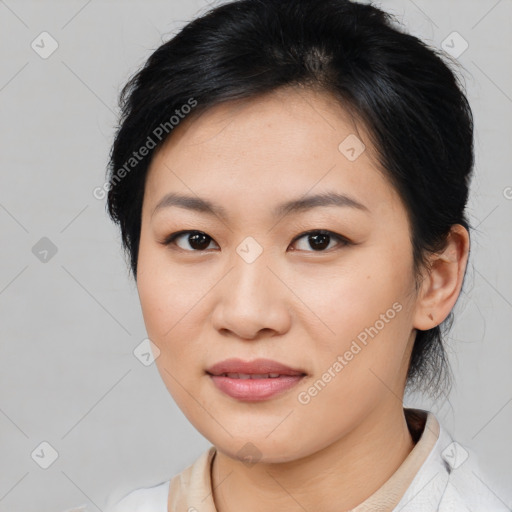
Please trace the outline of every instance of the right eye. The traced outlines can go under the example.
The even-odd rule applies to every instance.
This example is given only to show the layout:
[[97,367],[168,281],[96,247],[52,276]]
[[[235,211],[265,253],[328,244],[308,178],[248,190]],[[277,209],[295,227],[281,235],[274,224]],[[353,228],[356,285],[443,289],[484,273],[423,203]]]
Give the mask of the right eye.
[[[183,231],[175,232],[166,237],[161,243],[166,246],[174,245],[185,251],[192,252],[198,252],[206,250],[210,242],[214,242],[210,236],[203,232],[194,230],[185,230]],[[186,241],[182,245],[176,242],[182,240]]]

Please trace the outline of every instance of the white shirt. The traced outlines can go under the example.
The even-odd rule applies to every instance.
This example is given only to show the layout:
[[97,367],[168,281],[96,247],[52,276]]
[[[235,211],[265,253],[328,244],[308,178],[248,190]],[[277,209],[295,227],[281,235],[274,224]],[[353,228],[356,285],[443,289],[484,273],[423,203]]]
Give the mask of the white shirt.
[[[414,409],[403,409],[411,433],[415,432],[417,441],[412,451],[397,470],[384,485],[351,512],[511,512],[510,496],[504,496],[480,470],[474,453],[457,443],[440,425],[433,413]],[[109,507],[105,512],[216,512],[212,494],[210,467],[216,452],[216,447],[212,446],[191,465],[170,480],[149,488],[140,488],[131,492],[117,503]]]

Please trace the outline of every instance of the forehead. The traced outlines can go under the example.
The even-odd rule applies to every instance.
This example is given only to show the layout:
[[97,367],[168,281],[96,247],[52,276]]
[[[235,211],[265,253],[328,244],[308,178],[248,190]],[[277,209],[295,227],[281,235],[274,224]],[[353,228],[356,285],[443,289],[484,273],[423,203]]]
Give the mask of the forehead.
[[[342,192],[355,193],[361,200],[372,191],[382,199],[393,194],[385,175],[380,171],[374,150],[364,128],[329,94],[317,91],[294,88],[286,88],[255,98],[225,102],[214,106],[197,115],[191,115],[180,122],[153,158],[146,183],[148,202],[155,203],[170,188],[205,196],[215,195],[222,201],[229,201],[235,193],[250,198],[257,194],[260,201],[276,201],[283,196],[295,197],[306,194],[310,191],[317,193],[334,188]],[[354,159],[346,152],[347,144],[355,147],[359,155]]]
[[[280,88],[265,94],[249,98],[226,101],[200,111],[199,115],[193,111],[178,124],[167,139],[161,149],[165,151],[173,149],[177,146],[205,144],[226,130],[232,140],[236,143],[236,133],[240,134],[240,141],[245,144],[249,141],[246,136],[250,133],[255,141],[263,139],[265,134],[272,130],[274,134],[281,133],[280,143],[291,141],[300,135],[310,135],[324,136],[329,132],[338,132],[337,136],[341,136],[343,132],[356,134],[361,139],[368,139],[365,128],[361,123],[357,123],[352,115],[340,105],[339,101],[326,91],[315,89],[307,89],[297,86]],[[373,153],[373,148],[367,145],[368,153]]]

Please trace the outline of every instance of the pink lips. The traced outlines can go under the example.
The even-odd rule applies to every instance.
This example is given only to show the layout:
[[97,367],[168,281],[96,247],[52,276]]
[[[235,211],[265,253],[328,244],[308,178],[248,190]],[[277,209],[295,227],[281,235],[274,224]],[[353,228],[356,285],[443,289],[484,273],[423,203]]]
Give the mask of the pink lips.
[[212,366],[207,371],[217,388],[233,398],[248,401],[262,401],[291,388],[297,384],[306,374],[302,369],[295,369],[272,360],[261,359],[245,362],[239,359],[228,359]]

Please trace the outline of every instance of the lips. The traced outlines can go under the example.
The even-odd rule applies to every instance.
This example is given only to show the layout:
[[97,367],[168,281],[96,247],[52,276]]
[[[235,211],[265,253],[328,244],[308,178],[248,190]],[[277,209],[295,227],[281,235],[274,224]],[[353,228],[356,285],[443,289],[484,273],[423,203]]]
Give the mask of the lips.
[[281,374],[277,373],[259,374],[253,374],[231,373],[223,373],[218,376],[220,376],[227,377],[235,379],[260,379],[277,378],[284,374]]
[[232,378],[245,379],[256,379],[277,378],[280,376],[303,376],[307,374],[303,369],[293,368],[273,360],[265,359],[257,359],[247,362],[237,358],[231,358],[215,364],[206,370],[207,373],[214,376],[224,376]]

